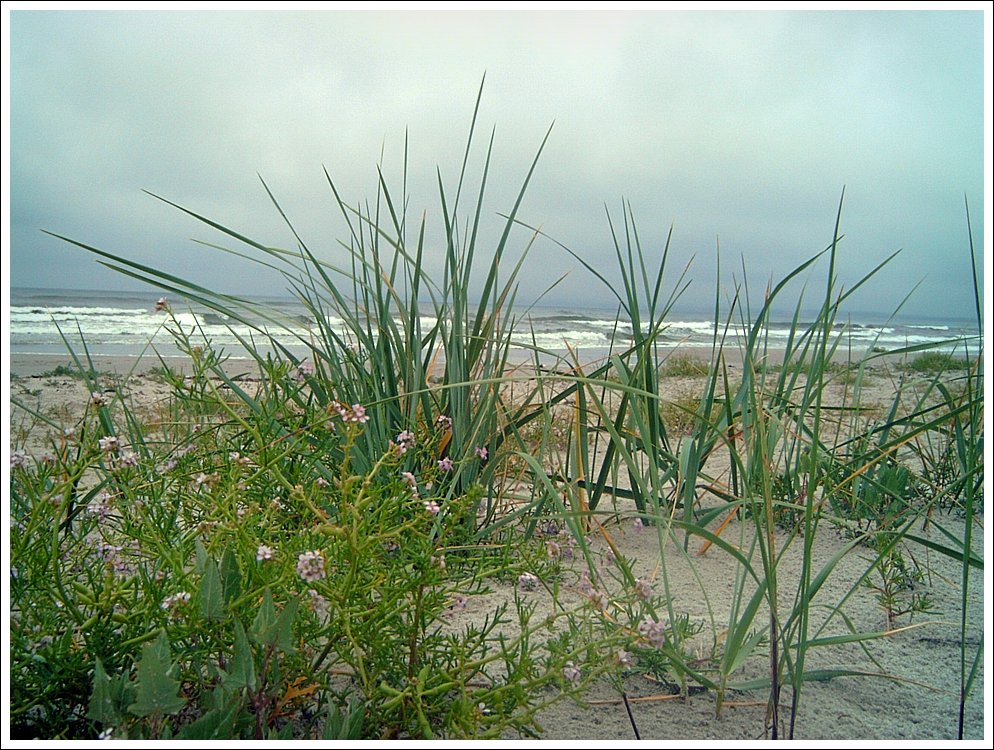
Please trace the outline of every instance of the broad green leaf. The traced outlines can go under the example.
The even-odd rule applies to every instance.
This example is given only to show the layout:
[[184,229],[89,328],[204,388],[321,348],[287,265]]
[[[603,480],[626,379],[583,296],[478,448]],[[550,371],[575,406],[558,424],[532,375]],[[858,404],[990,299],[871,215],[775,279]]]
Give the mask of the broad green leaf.
[[280,614],[279,618],[274,628],[270,642],[276,643],[280,651],[287,653],[294,653],[294,647],[292,629],[293,621],[299,606],[299,599],[295,598],[288,602]]
[[234,654],[230,664],[230,668],[225,683],[225,687],[237,690],[247,687],[250,691],[256,688],[256,672],[253,654],[244,628],[240,621],[236,620],[235,625],[235,631]]
[[208,559],[206,564],[199,591],[199,610],[202,617],[208,621],[221,619],[225,606],[221,576],[216,562],[212,559]]
[[93,691],[90,699],[88,711],[86,717],[105,726],[115,726],[121,721],[113,698],[112,681],[105,671],[100,658],[95,659]]
[[322,732],[322,740],[355,740],[362,739],[362,732],[365,712],[361,702],[353,700],[344,714],[336,705],[329,705],[327,719]]
[[293,740],[293,724],[289,721],[282,728],[278,730],[275,728],[270,729],[267,736],[267,739],[272,740]]
[[260,645],[267,645],[269,641],[269,634],[276,620],[276,615],[270,591],[267,586],[264,592],[263,597],[263,601],[254,619],[249,631],[249,635],[252,641]]
[[234,734],[233,730],[236,716],[241,707],[241,700],[235,700],[226,709],[216,709],[209,711],[192,723],[182,728],[176,738],[183,740],[202,740],[231,739]]
[[195,563],[195,572],[202,574],[204,573],[208,559],[208,554],[206,549],[201,540],[197,538],[195,545],[196,560]]
[[169,646],[164,631],[160,631],[158,638],[153,642],[143,646],[142,657],[137,666],[136,702],[129,707],[130,713],[143,717],[153,716],[160,717],[176,713],[186,705],[186,700],[179,695],[180,683],[169,674],[171,666]]
[[241,574],[237,559],[233,552],[229,549],[226,549],[222,557],[220,567],[220,571],[224,600],[226,604],[237,598],[241,595]]

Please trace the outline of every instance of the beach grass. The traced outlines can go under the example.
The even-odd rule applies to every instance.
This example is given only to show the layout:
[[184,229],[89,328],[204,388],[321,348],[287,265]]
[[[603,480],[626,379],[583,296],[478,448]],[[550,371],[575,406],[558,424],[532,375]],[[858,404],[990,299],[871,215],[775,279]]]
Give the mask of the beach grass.
[[[274,196],[264,187],[295,242],[294,249],[275,248],[173,203],[222,237],[207,245],[276,272],[317,323],[307,336],[269,309],[64,236],[111,268],[165,291],[169,330],[191,371],[158,370],[171,395],[151,420],[131,398],[125,378],[105,389],[84,346],[64,375],[81,378],[91,396],[82,413],[60,421],[22,398],[12,400],[46,435],[43,452],[11,447],[11,734],[55,738],[476,738],[541,735],[540,712],[607,679],[624,698],[626,677],[640,668],[684,696],[701,691],[714,695],[718,712],[731,691],[763,695],[767,737],[795,737],[806,684],[842,678],[901,679],[830,664],[834,646],[872,643],[921,623],[931,604],[915,587],[929,572],[905,551],[911,541],[960,564],[959,724],[978,677],[983,645],[968,651],[969,581],[984,565],[972,535],[983,498],[983,340],[978,293],[978,333],[951,357],[916,346],[897,351],[922,378],[897,387],[891,404],[862,404],[868,369],[883,353],[850,350],[842,313],[848,296],[888,273],[885,262],[842,291],[835,280],[842,202],[825,248],[769,286],[758,305],[743,283],[725,305],[715,294],[713,343],[704,359],[674,359],[659,343],[668,318],[688,282],[689,269],[669,272],[670,236],[657,262],[643,246],[631,205],[606,220],[617,263],[618,285],[562,244],[603,285],[633,334],[600,363],[535,350],[530,367],[510,364],[520,271],[539,232],[517,218],[546,140],[539,147],[492,245],[482,238],[494,139],[483,147],[484,170],[473,193],[467,169],[476,146],[478,98],[456,185],[437,180],[445,263],[439,279],[426,272],[426,219],[409,221],[406,177],[395,192],[381,173],[374,200],[351,205],[328,176],[334,207],[342,217],[347,265],[336,266],[310,249]],[[228,374],[225,353],[173,314],[178,300],[189,300],[251,327],[260,338],[242,341],[260,377],[248,383]],[[727,559],[732,604],[721,611],[698,575],[707,617],[692,620],[670,581],[675,564],[696,572],[697,545]],[[817,315],[803,318],[798,294],[790,338],[772,367],[769,312],[819,263],[827,264]],[[620,524],[655,535],[657,558],[648,577],[615,544]],[[867,588],[876,595],[887,625],[873,631],[854,625],[846,604]],[[468,601],[499,588],[514,594],[468,623],[458,620]],[[864,561],[859,575],[826,593],[843,557],[858,553]],[[665,379],[691,377],[699,391],[676,400],[663,394]],[[813,555],[817,539],[845,533],[827,562]],[[962,536],[942,525],[950,512],[963,516]],[[512,247],[513,229],[531,229],[523,248]],[[799,575],[784,576],[785,559],[799,557]],[[749,331],[743,342],[725,340],[735,324]],[[940,531],[940,542],[920,530],[925,522]],[[538,615],[535,594],[552,603]],[[760,659],[766,674],[745,669]],[[289,341],[310,352],[295,357]]]

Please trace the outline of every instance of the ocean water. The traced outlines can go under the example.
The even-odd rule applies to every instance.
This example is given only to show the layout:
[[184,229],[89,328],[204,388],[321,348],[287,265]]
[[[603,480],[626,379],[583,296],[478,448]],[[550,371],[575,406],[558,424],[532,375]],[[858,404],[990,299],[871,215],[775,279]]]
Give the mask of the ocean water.
[[[66,355],[70,345],[79,351],[84,343],[91,355],[132,356],[153,350],[165,358],[181,355],[169,328],[180,324],[196,341],[205,339],[234,359],[248,356],[239,339],[252,340],[259,351],[270,350],[266,338],[246,324],[180,299],[169,299],[175,322],[164,312],[155,310],[158,293],[14,288],[10,292],[9,344],[11,354]],[[547,305],[513,312],[518,322],[512,339],[516,346],[511,358],[530,359],[533,345],[554,354],[564,354],[570,347],[585,361],[603,357],[613,345],[616,351],[628,345],[633,334],[629,323],[618,323],[615,310]],[[902,319],[900,323],[868,316],[839,323],[836,332],[844,337],[841,347],[858,354],[871,348],[891,350],[921,344],[933,344],[938,350],[964,352],[963,339],[976,335],[968,321]],[[314,319],[296,299],[258,297],[256,301],[276,314],[287,328],[255,321],[277,335],[278,339],[298,356],[306,357]],[[711,347],[716,323],[706,315],[675,312],[668,317],[658,342],[661,347]],[[778,348],[786,344],[791,321],[773,319],[768,330],[769,347]],[[745,329],[735,324],[729,328],[725,345],[735,346],[745,336]],[[435,322],[429,309],[422,312],[423,330]],[[341,320],[329,315],[328,324],[344,333]],[[726,328],[721,320],[719,334]]]

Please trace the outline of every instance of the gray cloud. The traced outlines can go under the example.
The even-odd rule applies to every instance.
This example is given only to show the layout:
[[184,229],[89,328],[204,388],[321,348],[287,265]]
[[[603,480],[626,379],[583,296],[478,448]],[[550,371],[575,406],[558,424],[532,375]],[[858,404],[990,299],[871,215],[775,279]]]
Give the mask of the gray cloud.
[[[880,282],[852,301],[856,309],[889,313],[921,278],[912,308],[921,315],[971,315],[963,194],[972,201],[975,242],[983,246],[983,15],[979,12],[601,12],[451,12],[13,12],[11,16],[11,282],[13,286],[120,287],[125,281],[95,265],[93,259],[39,232],[45,228],[155,264],[194,274],[205,284],[246,292],[272,291],[271,280],[255,279],[244,264],[205,253],[187,238],[217,239],[210,231],[141,192],[148,189],[269,243],[293,242],[255,176],[264,176],[308,241],[332,257],[345,233],[320,168],[325,165],[350,202],[375,198],[377,161],[399,190],[405,129],[410,135],[409,182],[412,222],[425,210],[436,228],[439,220],[435,168],[454,191],[476,90],[487,71],[470,183],[475,191],[491,126],[497,126],[487,222],[494,236],[549,125],[556,121],[521,214],[604,269],[614,264],[604,204],[620,224],[622,198],[631,200],[645,246],[656,253],[674,225],[672,280],[694,255],[690,303],[705,305],[712,299],[716,238],[720,239],[725,286],[745,261],[753,293],[830,242],[839,196],[846,186],[839,279],[849,285],[897,248],[904,250]],[[529,300],[560,272],[571,274],[550,299],[610,303],[588,274],[551,243],[537,244],[521,293]],[[519,249],[528,241],[523,230],[515,235]]]

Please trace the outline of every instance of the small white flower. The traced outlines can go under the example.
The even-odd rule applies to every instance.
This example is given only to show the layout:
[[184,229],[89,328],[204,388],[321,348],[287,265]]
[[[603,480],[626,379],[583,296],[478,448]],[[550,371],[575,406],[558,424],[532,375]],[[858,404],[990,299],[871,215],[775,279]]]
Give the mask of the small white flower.
[[310,551],[302,553],[298,556],[298,562],[296,568],[299,576],[305,581],[312,582],[325,578],[325,561],[321,551]]
[[161,605],[162,609],[169,611],[175,614],[180,607],[190,601],[191,596],[187,591],[182,591],[175,594],[168,596],[163,600]]
[[632,654],[622,649],[620,649],[615,656],[616,663],[621,667],[625,669],[632,668],[634,665],[634,659]]
[[91,400],[92,404],[98,407],[102,407],[107,405],[107,402],[103,394],[97,391],[91,392]]
[[432,515],[436,515],[440,512],[441,508],[435,500],[429,500],[424,502],[424,506],[426,511]]
[[318,616],[322,618],[326,617],[330,609],[330,604],[328,600],[320,594],[312,589],[308,591],[311,598],[310,604],[313,610]]
[[86,507],[86,512],[98,516],[101,520],[105,520],[110,514],[113,508],[113,496],[106,492],[102,492],[97,496],[93,502],[89,503]]
[[115,436],[107,436],[97,440],[101,451],[105,453],[117,453],[120,449],[120,440]]
[[256,556],[257,561],[265,561],[272,560],[275,554],[275,550],[267,545],[258,545]]
[[574,687],[578,687],[581,680],[581,674],[579,670],[572,661],[566,663],[562,671],[563,678]]
[[353,422],[359,424],[364,424],[368,422],[370,418],[366,413],[365,407],[359,404],[352,404],[349,415],[345,419],[345,421]]
[[120,454],[118,460],[121,467],[136,467],[139,462],[139,457],[134,451],[126,450]]
[[533,574],[529,572],[525,572],[519,576],[518,582],[521,589],[525,591],[531,591],[535,589],[539,583],[539,579]]
[[10,469],[27,469],[29,465],[29,460],[26,452],[19,450],[17,451],[13,451],[10,456]]
[[208,474],[201,472],[195,477],[194,482],[197,487],[201,487],[205,485],[211,486],[217,483],[221,477],[216,473]]

